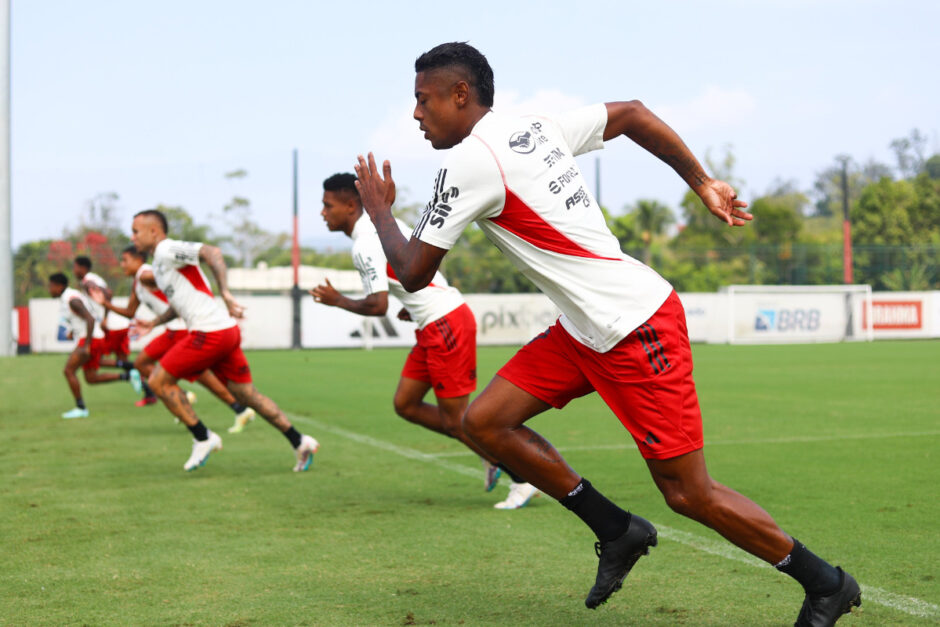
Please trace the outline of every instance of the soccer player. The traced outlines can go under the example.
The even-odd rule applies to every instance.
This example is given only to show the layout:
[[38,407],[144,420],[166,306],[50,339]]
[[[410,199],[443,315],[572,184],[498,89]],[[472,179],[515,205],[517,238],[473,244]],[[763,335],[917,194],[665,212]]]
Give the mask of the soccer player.
[[[457,289],[450,287],[441,273],[437,272],[428,286],[413,293],[406,291],[390,269],[371,220],[364,213],[353,173],[334,174],[325,180],[321,214],[330,231],[342,231],[353,240],[352,255],[366,294],[363,299],[351,299],[342,295],[327,281],[309,292],[317,302],[367,316],[384,316],[388,308],[388,292],[392,292],[405,306],[397,315],[401,319],[417,323],[416,343],[406,361],[393,401],[396,413],[407,420],[433,431],[458,439],[482,458],[486,474],[484,487],[489,492],[495,487],[501,470],[494,459],[481,450],[463,431],[460,422],[468,404],[470,393],[476,389],[476,320]],[[508,497],[494,506],[499,509],[517,509],[525,506],[537,492],[535,488],[509,471],[512,481]],[[423,402],[429,389],[434,390],[438,405]],[[396,220],[399,229],[407,234],[407,226]]]
[[[142,334],[179,316],[189,329],[187,335],[164,354],[148,378],[149,385],[170,411],[188,427],[194,438],[191,455],[184,464],[184,470],[191,471],[203,466],[211,453],[222,448],[222,439],[201,422],[177,382],[181,377],[192,381],[208,368],[222,381],[239,401],[255,410],[286,437],[294,449],[296,458],[295,472],[307,471],[320,444],[313,437],[298,432],[275,403],[261,394],[253,385],[249,365],[241,349],[240,331],[235,318],[243,316],[243,309],[228,290],[226,268],[221,251],[216,247],[200,243],[168,239],[166,217],[158,210],[146,210],[135,214],[132,225],[132,242],[141,253],[153,255],[152,271],[157,286],[167,298],[170,308],[150,321],[135,319],[134,323]],[[199,264],[205,262],[213,273],[225,306],[215,300],[207,279]]]
[[[126,370],[130,370],[130,364],[127,360],[130,352],[128,332],[128,328],[120,329],[109,329],[107,323],[107,311],[92,298],[91,304],[93,315],[101,321],[101,327],[105,336],[105,353],[114,353],[117,360]],[[92,260],[87,256],[77,256],[73,262],[73,273],[78,280],[82,291],[91,298],[91,289],[99,289],[109,298],[113,295],[106,281],[99,275],[92,271]]]
[[390,265],[406,290],[417,290],[428,284],[445,254],[471,220],[563,311],[558,321],[515,354],[469,407],[462,424],[479,446],[579,516],[597,534],[598,572],[585,604],[594,609],[619,588],[630,569],[658,540],[653,524],[616,506],[569,466],[550,443],[525,425],[527,420],[552,407],[560,408],[572,399],[596,390],[632,435],[656,484],[672,509],[713,529],[733,543],[796,579],[807,592],[797,625],[830,625],[860,602],[860,587],[850,575],[820,558],[783,531],[763,508],[708,476],[703,450],[702,421],[692,376],[692,362],[683,308],[671,286],[649,267],[622,253],[573,157],[623,134],[665,162],[696,192],[710,212],[730,226],[744,226],[752,218],[729,184],[710,178],[676,133],[638,101],[597,104],[555,117],[510,117],[493,112],[493,72],[484,56],[466,43],[447,43],[422,54],[415,62],[415,119],[434,149],[450,149],[436,178],[433,197],[409,240],[401,234],[389,210],[395,191],[388,160],[380,172],[372,155],[359,158],[356,170],[362,203],[375,225]]
[[81,393],[81,386],[76,373],[81,367],[86,383],[92,385],[120,381],[130,381],[139,393],[140,377],[136,370],[127,371],[119,373],[102,373],[98,371],[101,365],[114,365],[114,362],[102,364],[106,348],[105,337],[98,320],[92,313],[92,305],[83,293],[68,286],[68,278],[62,273],[56,273],[50,276],[47,288],[51,296],[60,300],[60,320],[66,325],[70,339],[78,339],[77,345],[69,356],[63,372],[75,401],[75,407],[61,415],[63,419],[88,418],[89,413]]
[[[170,307],[167,298],[156,286],[151,265],[146,262],[146,256],[132,245],[121,251],[120,265],[125,275],[133,278],[132,292],[126,307],[117,307],[112,303],[108,294],[102,290],[92,287],[91,292],[92,299],[107,310],[132,320],[141,304],[146,305],[156,315],[162,314]],[[156,363],[174,344],[186,337],[186,330],[181,323],[175,325],[171,321],[163,333],[149,342],[138,355],[134,362],[134,367],[145,377],[149,377]],[[235,412],[235,424],[229,428],[229,433],[239,433],[254,416],[254,410],[237,401],[231,393],[210,370],[206,370],[196,379]],[[144,390],[150,393],[136,403],[139,407],[157,403],[157,399],[149,387]],[[187,397],[191,404],[196,395],[188,393]]]

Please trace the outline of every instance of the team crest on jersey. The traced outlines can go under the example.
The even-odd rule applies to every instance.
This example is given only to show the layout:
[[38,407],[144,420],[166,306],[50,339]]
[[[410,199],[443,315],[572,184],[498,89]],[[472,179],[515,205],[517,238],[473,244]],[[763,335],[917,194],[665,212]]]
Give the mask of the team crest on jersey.
[[529,131],[518,131],[511,136],[509,140],[509,148],[520,154],[529,154],[535,150],[536,144]]

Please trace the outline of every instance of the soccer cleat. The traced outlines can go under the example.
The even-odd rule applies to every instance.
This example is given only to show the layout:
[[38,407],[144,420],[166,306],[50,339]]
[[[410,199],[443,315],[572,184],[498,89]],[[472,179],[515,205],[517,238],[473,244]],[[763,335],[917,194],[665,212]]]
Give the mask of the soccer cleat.
[[794,627],[831,627],[842,615],[850,612],[852,607],[859,607],[861,603],[861,593],[860,588],[855,579],[838,567],[842,581],[838,590],[827,596],[813,596],[807,593]]
[[234,425],[228,429],[228,433],[236,434],[241,432],[249,422],[254,420],[255,416],[255,411],[250,407],[237,414],[236,413]]
[[140,399],[133,404],[137,407],[142,407],[154,404],[156,404],[158,401],[157,397],[153,396],[147,396]]
[[307,470],[313,462],[313,458],[319,447],[318,441],[314,438],[308,435],[302,435],[301,443],[295,450],[297,462],[293,469],[294,472],[302,472]]
[[187,390],[186,392],[186,396],[187,400],[190,404],[191,405],[196,403],[198,399],[197,395],[192,391],[191,390]]
[[492,491],[496,486],[502,470],[496,464],[491,464],[488,460],[481,458],[485,473],[484,483],[485,491],[488,492]]
[[70,419],[85,418],[89,416],[89,411],[85,408],[76,407],[60,415],[64,419]]
[[204,465],[212,452],[222,449],[222,440],[216,433],[209,431],[207,440],[203,441],[193,440],[192,452],[190,456],[183,466],[184,470],[189,471],[195,470]]
[[136,369],[132,369],[128,371],[128,373],[130,382],[134,391],[138,394],[142,392],[143,388],[142,383],[141,376],[140,372]]
[[493,508],[507,510],[519,509],[527,505],[531,499],[539,494],[539,490],[534,486],[528,483],[521,483],[511,482],[509,493],[505,500],[495,504]]
[[650,522],[632,513],[628,529],[621,536],[613,540],[595,543],[595,551],[599,558],[596,581],[585,600],[585,606],[593,610],[608,600],[613,593],[620,589],[625,578],[640,557],[649,554],[649,548],[657,545],[657,531]]

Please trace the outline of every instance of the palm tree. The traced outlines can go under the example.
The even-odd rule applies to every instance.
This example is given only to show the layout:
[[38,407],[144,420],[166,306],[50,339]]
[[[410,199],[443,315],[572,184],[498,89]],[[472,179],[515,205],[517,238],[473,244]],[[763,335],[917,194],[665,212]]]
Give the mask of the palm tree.
[[644,263],[650,264],[651,245],[654,238],[665,233],[667,227],[675,222],[675,216],[669,207],[655,200],[640,199],[631,210],[635,220],[635,227],[644,247]]

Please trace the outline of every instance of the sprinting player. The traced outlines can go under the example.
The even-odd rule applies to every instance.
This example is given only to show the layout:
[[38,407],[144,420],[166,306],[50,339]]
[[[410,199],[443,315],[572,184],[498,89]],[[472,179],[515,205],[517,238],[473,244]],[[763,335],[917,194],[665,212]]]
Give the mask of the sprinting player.
[[[389,268],[374,226],[368,216],[364,215],[353,173],[334,174],[324,181],[321,214],[330,231],[342,231],[353,240],[352,257],[362,281],[365,298],[351,299],[342,295],[327,281],[309,292],[317,302],[367,316],[384,316],[388,308],[388,292],[392,292],[404,305],[397,317],[417,322],[416,342],[403,368],[393,402],[396,413],[407,420],[433,431],[458,439],[482,458],[485,471],[484,487],[489,492],[495,487],[501,470],[494,459],[485,453],[464,433],[460,423],[469,401],[469,396],[476,388],[476,320],[457,289],[450,286],[439,271],[428,286],[413,293],[407,292]],[[525,506],[538,490],[518,477],[513,476],[509,496],[494,506],[499,509],[517,509]],[[424,397],[433,388],[438,405],[424,402]],[[403,233],[409,232],[401,221],[396,222]]]
[[416,290],[427,285],[442,259],[471,220],[563,311],[559,321],[520,350],[500,371],[467,410],[462,426],[478,445],[579,516],[597,534],[599,562],[596,580],[584,603],[594,609],[616,591],[636,561],[657,543],[657,532],[651,523],[618,507],[574,471],[545,439],[524,425],[527,420],[552,407],[562,407],[573,398],[597,391],[632,435],[669,507],[717,531],[730,541],[796,579],[807,591],[797,625],[830,625],[860,602],[860,587],[850,575],[818,557],[783,531],[759,505],[713,480],[707,472],[703,450],[702,421],[692,376],[692,361],[682,305],[672,287],[653,270],[621,252],[573,156],[603,147],[603,142],[624,135],[669,164],[698,195],[710,212],[730,226],[743,226],[752,218],[729,184],[710,178],[675,132],[637,101],[593,105],[557,117],[508,117],[493,112],[493,73],[485,57],[466,43],[440,44],[415,60],[415,119],[434,149],[450,149],[437,176],[432,199],[409,240],[402,236],[389,209],[395,192],[388,160],[379,173],[374,157],[360,158],[356,170],[362,203],[375,224],[389,262],[405,289]]
[[[130,297],[126,307],[116,307],[105,292],[95,288],[91,288],[92,299],[108,311],[132,320],[139,308],[140,304],[144,304],[156,315],[163,314],[169,307],[167,297],[156,287],[151,265],[146,262],[146,256],[132,245],[121,251],[120,265],[125,275],[133,278],[133,285]],[[183,339],[187,333],[181,322],[171,321],[163,333],[149,342],[138,355],[134,362],[134,367],[145,377],[149,377],[156,363],[175,343]],[[211,371],[206,370],[196,379],[235,412],[235,423],[229,430],[230,434],[240,432],[248,422],[254,419],[254,410],[237,401],[232,394]],[[147,388],[150,393],[138,402],[138,407],[157,403],[157,397]],[[187,397],[190,403],[194,403],[194,395],[187,393]]]
[[77,344],[68,358],[63,372],[75,401],[75,407],[61,415],[63,419],[85,418],[89,416],[89,412],[82,396],[80,383],[77,376],[78,368],[82,369],[86,383],[92,385],[120,381],[130,381],[139,393],[140,377],[136,370],[127,371],[119,373],[101,373],[98,368],[103,365],[114,366],[114,362],[106,363],[102,358],[105,353],[105,339],[98,320],[93,316],[91,304],[83,293],[68,286],[68,279],[64,273],[55,273],[49,277],[48,290],[51,296],[60,300],[60,320],[64,322],[69,332],[70,339],[78,339]]
[[[119,364],[127,370],[131,370],[131,364],[127,361],[130,351],[128,329],[109,329],[107,322],[107,311],[92,298],[91,305],[93,315],[100,321],[101,327],[105,335],[105,353],[114,353]],[[101,290],[110,300],[112,292],[104,278],[92,271],[92,260],[87,256],[77,256],[73,262],[73,273],[80,283],[80,288],[87,296],[91,297],[91,289]]]
[[[152,270],[157,287],[167,296],[170,307],[151,321],[135,319],[134,323],[142,334],[179,316],[185,322],[188,332],[184,339],[176,343],[162,357],[148,378],[149,385],[170,411],[188,427],[194,439],[191,455],[184,464],[184,470],[191,471],[203,466],[211,453],[222,448],[222,439],[201,422],[177,382],[181,377],[193,381],[205,370],[211,370],[228,388],[237,400],[258,412],[273,426],[283,433],[294,449],[296,457],[295,472],[307,471],[320,444],[312,437],[298,432],[275,403],[259,393],[253,385],[249,365],[240,347],[240,331],[234,317],[242,317],[243,309],[228,290],[225,263],[219,248],[201,243],[174,240],[167,238],[167,219],[159,210],[146,210],[135,215],[132,225],[132,241],[137,249],[153,256]],[[215,301],[207,279],[200,267],[200,261],[205,261],[215,277],[225,308]]]

